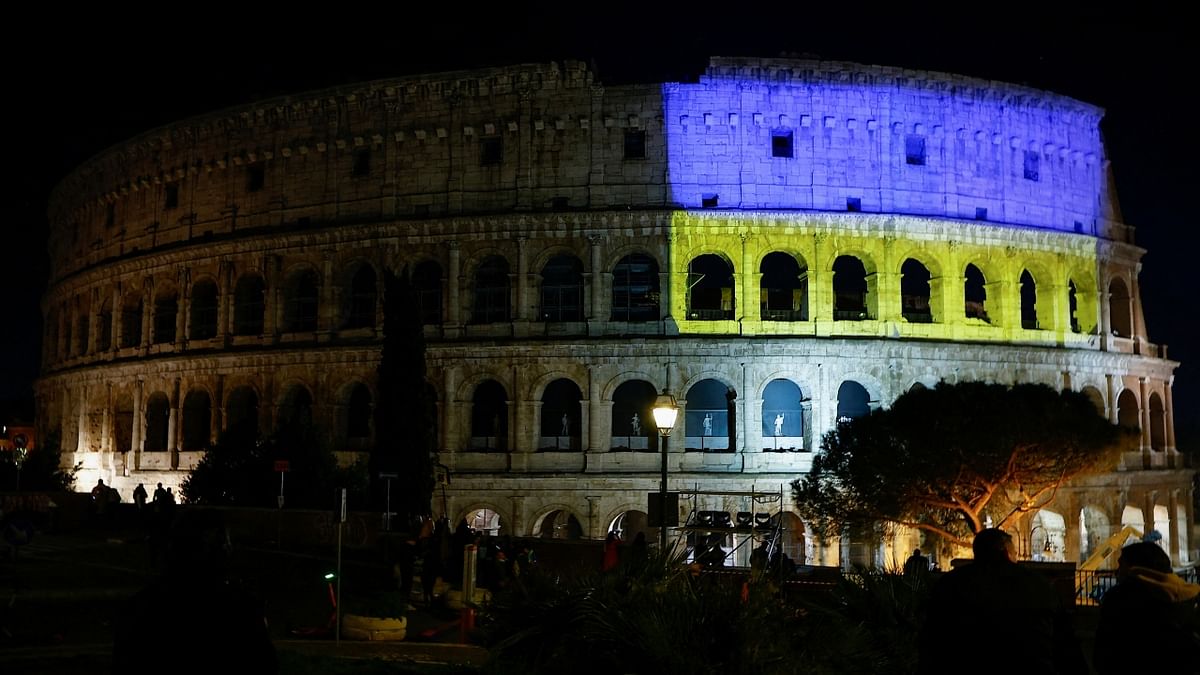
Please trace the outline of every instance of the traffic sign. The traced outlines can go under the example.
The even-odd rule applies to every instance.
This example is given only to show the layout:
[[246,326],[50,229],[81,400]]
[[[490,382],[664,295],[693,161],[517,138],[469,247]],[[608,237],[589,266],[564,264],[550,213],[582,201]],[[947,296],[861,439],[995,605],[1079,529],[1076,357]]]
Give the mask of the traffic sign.
[[290,462],[287,460],[276,460],[274,463],[274,471],[279,472],[288,472],[290,469]]
[[398,473],[392,472],[379,472],[379,478],[384,480],[393,479],[398,479]]

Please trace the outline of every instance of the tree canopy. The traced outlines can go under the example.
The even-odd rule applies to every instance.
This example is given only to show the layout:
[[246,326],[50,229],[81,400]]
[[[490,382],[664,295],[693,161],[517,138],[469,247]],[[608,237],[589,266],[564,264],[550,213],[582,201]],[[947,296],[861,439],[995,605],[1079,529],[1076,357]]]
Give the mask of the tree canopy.
[[912,390],[898,398],[891,407],[839,425],[825,436],[808,474],[792,483],[798,510],[820,536],[836,534],[842,526],[883,521],[909,526],[945,537],[956,544],[968,545],[972,534],[984,528],[989,516],[995,527],[1006,527],[1023,513],[1034,512],[1048,504],[1062,485],[1078,475],[1108,469],[1127,436],[1103,417],[1085,394],[1031,384],[1006,385],[966,382]]

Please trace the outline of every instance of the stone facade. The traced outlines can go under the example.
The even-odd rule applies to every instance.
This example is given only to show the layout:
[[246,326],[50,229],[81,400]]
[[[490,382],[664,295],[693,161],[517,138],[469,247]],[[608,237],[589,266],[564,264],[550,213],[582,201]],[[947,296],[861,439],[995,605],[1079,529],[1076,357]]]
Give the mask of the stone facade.
[[[1102,110],[1053,94],[954,76],[839,63],[716,59],[699,83],[602,87],[581,64],[526,66],[391,80],[270,100],[173,124],[105,151],[65,178],[50,206],[52,281],[45,298],[45,368],[37,386],[40,430],[60,434],[69,460],[83,462],[81,480],[176,485],[223,428],[249,422],[265,433],[303,411],[345,461],[373,444],[370,411],[381,339],[380,279],[384,269],[408,269],[421,293],[431,383],[439,403],[439,457],[453,478],[434,506],[455,518],[478,515],[508,533],[602,537],[615,524],[637,530],[660,468],[646,397],[667,387],[684,409],[668,453],[673,487],[699,491],[783,492],[781,509],[789,510],[788,482],[807,469],[820,437],[841,417],[886,404],[914,385],[965,380],[1042,383],[1085,391],[1111,420],[1142,429],[1140,450],[1124,458],[1120,471],[1064,491],[1030,529],[1050,532],[1059,558],[1081,559],[1100,533],[1129,522],[1160,530],[1175,561],[1193,560],[1191,476],[1174,447],[1171,389],[1176,363],[1147,338],[1136,281],[1142,253],[1113,205],[1098,125]],[[796,536],[797,555],[832,564],[860,557],[851,538],[835,546]],[[695,506],[736,511],[754,508],[733,497],[698,497]]]

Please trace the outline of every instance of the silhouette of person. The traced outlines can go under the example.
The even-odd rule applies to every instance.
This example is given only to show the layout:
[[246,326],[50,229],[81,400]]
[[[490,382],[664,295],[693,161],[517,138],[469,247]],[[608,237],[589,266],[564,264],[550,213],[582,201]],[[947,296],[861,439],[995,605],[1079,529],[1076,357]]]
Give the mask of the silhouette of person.
[[[123,675],[160,674],[168,663],[172,672],[191,674],[229,672],[276,673],[278,666],[261,603],[225,578],[232,547],[223,518],[219,512],[208,509],[182,512],[169,531],[164,568],[161,575],[127,602],[118,618],[113,651],[112,671]],[[183,609],[164,621],[164,609],[177,606]]]
[[923,555],[920,548],[916,548],[904,564],[903,570],[905,575],[910,576],[916,576],[930,571],[930,563],[928,558]]
[[139,512],[143,510],[147,502],[148,494],[143,483],[139,483],[133,492],[133,498],[136,506]]
[[[929,602],[926,621],[920,635],[918,673],[943,673],[961,669],[963,664],[971,664],[973,673],[1011,673],[1017,663],[1024,672],[1087,674],[1088,666],[1073,632],[1069,615],[1049,582],[1038,573],[1016,565],[1012,537],[1001,529],[989,528],[979,532],[973,540],[974,560],[947,573],[934,585]],[[981,636],[986,636],[988,644],[1005,644],[1005,658],[981,658]]]
[[156,511],[161,510],[166,499],[167,494],[163,487],[161,482],[158,483],[153,495],[152,503]]
[[782,435],[782,430],[785,418],[784,414],[780,413],[775,417],[774,424],[774,435],[778,437]]
[[1175,672],[1200,672],[1200,618],[1197,602],[1200,597],[1200,585],[1189,583],[1173,573],[1169,557],[1156,543],[1142,541],[1123,547],[1118,561],[1117,584],[1106,592],[1101,599],[1100,617],[1096,633],[1093,663],[1100,674],[1141,672],[1146,668],[1146,654],[1139,646],[1154,645],[1155,662],[1179,666],[1190,664],[1190,670],[1184,669]]

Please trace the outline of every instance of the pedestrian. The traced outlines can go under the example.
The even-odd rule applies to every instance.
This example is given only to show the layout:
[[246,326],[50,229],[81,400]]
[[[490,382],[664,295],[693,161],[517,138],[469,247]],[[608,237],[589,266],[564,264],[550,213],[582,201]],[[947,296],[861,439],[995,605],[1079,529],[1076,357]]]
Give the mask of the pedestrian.
[[139,483],[133,492],[133,497],[136,507],[139,512],[143,511],[147,501],[148,495],[143,483]]
[[412,538],[406,538],[400,545],[396,561],[393,567],[393,575],[397,580],[402,602],[406,610],[416,609],[411,604],[416,556],[416,540]]
[[[1002,530],[991,528],[978,532],[973,542],[974,560],[946,574],[934,585],[929,602],[926,621],[920,635],[918,673],[943,673],[962,669],[964,664],[970,664],[972,673],[1010,673],[1017,669],[1027,672],[1086,675],[1088,668],[1072,628],[1068,611],[1048,581],[1038,573],[1017,565],[1012,537]],[[983,640],[988,644],[1004,645],[1005,658],[982,657]]]
[[1153,645],[1154,661],[1174,673],[1200,673],[1200,617],[1197,602],[1200,597],[1200,585],[1189,583],[1173,573],[1169,557],[1156,543],[1143,541],[1123,547],[1118,562],[1117,583],[1101,597],[1100,616],[1097,628],[1093,663],[1101,675],[1135,673],[1146,668],[1146,655],[1140,646]]
[[930,563],[928,558],[923,555],[920,548],[915,548],[911,556],[905,562],[903,568],[904,575],[910,577],[917,577],[930,571]]
[[434,604],[437,579],[442,575],[442,564],[440,543],[435,537],[425,541],[420,578],[421,579],[423,600],[426,607],[430,607]]
[[153,494],[152,503],[155,512],[159,512],[163,510],[163,504],[165,503],[167,494],[163,487],[161,481],[157,486]]
[[616,531],[608,533],[604,545],[603,552],[602,571],[607,572],[616,568],[619,563],[619,547],[620,539]]

